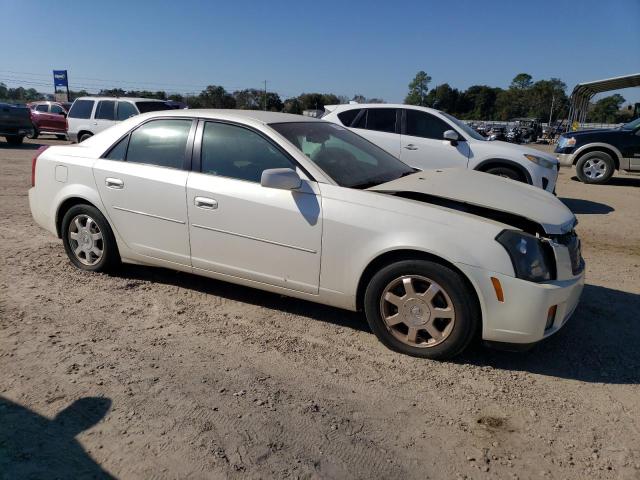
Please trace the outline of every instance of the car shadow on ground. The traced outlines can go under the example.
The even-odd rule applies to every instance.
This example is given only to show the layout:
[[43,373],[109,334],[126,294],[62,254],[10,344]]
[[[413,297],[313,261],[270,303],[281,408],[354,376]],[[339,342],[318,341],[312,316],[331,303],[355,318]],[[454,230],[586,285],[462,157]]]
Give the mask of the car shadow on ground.
[[563,197],[559,199],[575,214],[596,214],[605,215],[614,211],[614,208],[608,205],[601,203],[588,200],[573,198],[567,198]]
[[143,280],[185,288],[207,294],[219,296],[227,299],[285,312],[290,314],[306,316],[314,319],[359,331],[370,331],[367,322],[361,314],[307,301],[252,288],[213,279],[197,275],[169,270],[161,268],[140,266],[129,264],[123,264],[120,269],[112,274],[123,278]]
[[111,407],[111,399],[96,397],[88,397],[77,400],[61,411],[51,420],[29,409],[0,396],[0,470],[3,478],[81,478],[110,479],[114,478],[95,462],[75,438],[78,434],[94,426],[104,417]]
[[5,142],[0,141],[0,151],[5,150],[36,150],[45,145],[38,143],[24,143],[19,145],[15,145],[9,144]]
[[[561,378],[592,382],[624,384],[640,384],[640,295],[592,285],[585,285],[580,303],[573,316],[561,331],[525,352],[508,352],[485,347],[478,342],[453,361],[510,370],[518,370]],[[362,313],[353,312],[211,279],[191,274],[133,265],[123,265],[116,275],[128,279],[135,279],[172,285],[241,302],[302,316],[363,332],[371,332]]]
[[475,346],[467,351],[455,361],[496,368],[520,371],[586,382],[613,384],[640,384],[640,295],[593,285],[586,285],[583,292],[580,303],[573,316],[561,331],[525,352],[508,352]]
[[[605,185],[614,186],[627,186],[640,187],[640,176],[634,176],[636,177],[628,176],[613,176],[607,181]],[[570,177],[572,181],[580,182],[577,176]]]

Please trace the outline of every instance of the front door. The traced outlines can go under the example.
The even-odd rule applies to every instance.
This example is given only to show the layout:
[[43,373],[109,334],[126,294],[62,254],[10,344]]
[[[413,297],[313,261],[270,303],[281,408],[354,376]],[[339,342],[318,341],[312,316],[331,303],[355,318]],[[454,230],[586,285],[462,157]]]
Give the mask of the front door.
[[130,249],[139,254],[183,265],[190,265],[187,210],[185,197],[188,173],[185,160],[188,156],[188,142],[193,121],[189,119],[159,119],[144,123],[121,141],[103,158],[94,163],[94,178],[112,225]]
[[321,202],[317,185],[297,169],[303,180],[302,188],[294,191],[262,187],[260,181],[263,170],[273,168],[297,168],[296,163],[270,140],[256,131],[233,124],[209,121],[203,123],[198,171],[191,172],[187,184],[187,199],[192,262],[194,268],[309,293],[317,293],[319,284],[322,227]]
[[443,139],[444,132],[448,130],[456,130],[443,120],[429,113],[412,109],[404,109],[404,126],[401,143],[402,145],[400,159],[411,166],[421,169],[452,168],[467,168],[469,153],[469,147],[467,141],[460,141],[454,146],[451,142]]

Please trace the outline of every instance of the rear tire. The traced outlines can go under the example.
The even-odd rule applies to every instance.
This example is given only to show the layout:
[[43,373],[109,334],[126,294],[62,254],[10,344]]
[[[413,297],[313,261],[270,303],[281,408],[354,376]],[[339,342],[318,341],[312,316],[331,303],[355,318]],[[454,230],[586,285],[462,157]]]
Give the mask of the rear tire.
[[510,167],[504,166],[500,166],[496,167],[492,167],[484,171],[490,174],[499,176],[526,183],[526,179],[524,179],[522,175],[516,170]]
[[480,323],[475,297],[459,274],[449,268],[435,262],[423,260],[403,260],[391,264],[383,268],[373,276],[365,291],[364,308],[367,320],[373,332],[384,345],[395,351],[415,357],[434,359],[443,359],[450,358],[462,352],[474,338]]
[[99,210],[92,206],[84,204],[72,206],[66,213],[62,219],[61,234],[65,250],[72,264],[82,270],[96,272],[104,272],[114,269],[120,262],[120,257],[114,235],[106,219]]
[[5,138],[8,144],[13,145],[19,145],[23,144],[24,136],[7,136]]
[[87,139],[91,137],[93,135],[90,133],[84,133],[79,137],[78,142],[79,143],[80,143]]
[[29,135],[27,135],[27,138],[32,139],[37,139],[40,133],[38,129],[35,126],[33,129],[33,133]]
[[604,184],[610,179],[614,172],[615,168],[615,164],[612,157],[607,153],[599,151],[587,153],[580,158],[576,165],[576,173],[580,181],[587,184]]

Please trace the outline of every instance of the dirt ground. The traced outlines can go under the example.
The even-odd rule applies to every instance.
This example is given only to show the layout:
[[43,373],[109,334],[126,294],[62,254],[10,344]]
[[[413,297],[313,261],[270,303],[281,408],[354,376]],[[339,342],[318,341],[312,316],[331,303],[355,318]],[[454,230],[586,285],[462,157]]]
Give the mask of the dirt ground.
[[454,362],[437,362],[405,357],[385,349],[369,331],[361,315],[172,271],[125,265],[116,275],[86,274],[70,266],[60,241],[33,224],[27,202],[32,157],[39,143],[56,144],[56,140],[38,140],[13,149],[0,140],[0,478],[76,478],[113,476],[120,478],[464,478],[639,479],[640,467],[640,177],[616,176],[608,186],[587,186],[576,181],[570,169],[562,169],[557,195],[577,214],[587,267],[587,285],[575,316],[560,333],[526,353],[505,353],[477,345]]

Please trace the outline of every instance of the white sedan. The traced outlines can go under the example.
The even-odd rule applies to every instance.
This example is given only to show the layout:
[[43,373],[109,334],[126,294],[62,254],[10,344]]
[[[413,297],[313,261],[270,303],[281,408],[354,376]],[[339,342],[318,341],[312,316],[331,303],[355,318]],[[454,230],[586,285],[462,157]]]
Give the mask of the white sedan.
[[82,270],[105,271],[123,262],[167,267],[365,313],[371,329],[387,347],[418,357],[445,358],[461,352],[476,335],[490,342],[524,345],[534,343],[560,330],[577,305],[584,281],[584,268],[573,214],[549,192],[507,179],[464,170],[417,171],[343,126],[305,117],[257,111],[185,110],[149,113],[133,117],[77,145],[52,147],[38,153],[33,162],[33,185],[28,194],[35,222],[61,238],[71,262]]

